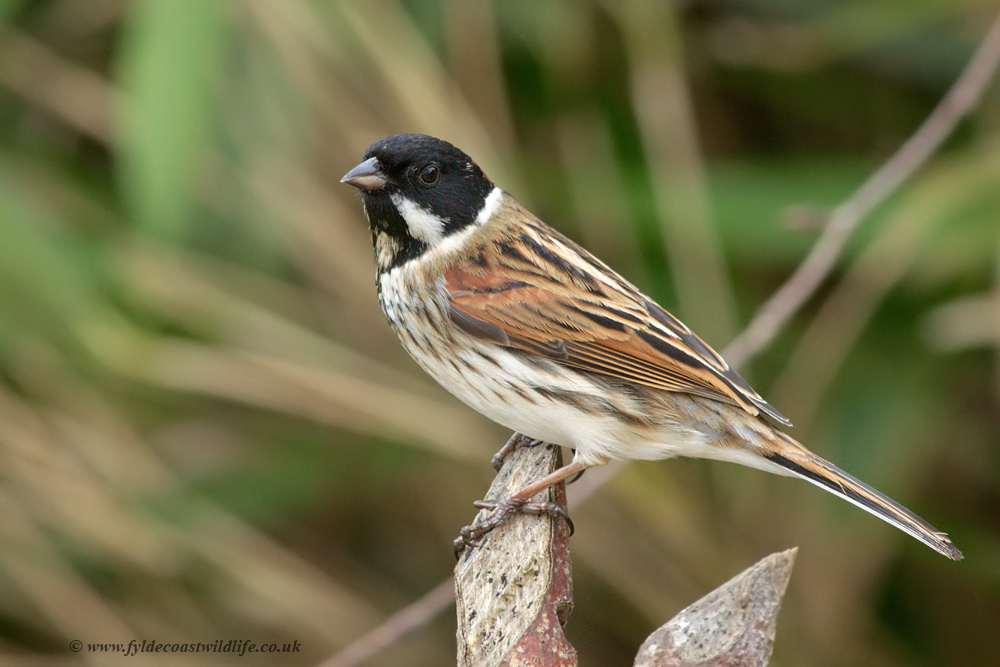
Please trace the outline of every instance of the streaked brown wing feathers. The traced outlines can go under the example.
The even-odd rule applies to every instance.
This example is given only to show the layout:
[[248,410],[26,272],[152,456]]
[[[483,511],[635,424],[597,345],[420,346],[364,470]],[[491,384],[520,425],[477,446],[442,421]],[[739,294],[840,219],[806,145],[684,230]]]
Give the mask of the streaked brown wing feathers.
[[[668,391],[691,393],[742,406],[753,415],[761,409],[777,419],[788,422],[761,399],[720,357],[678,321],[623,281],[606,284],[589,273],[604,268],[588,256],[562,257],[546,246],[544,260],[532,264],[528,257],[542,245],[523,235],[510,249],[477,256],[477,261],[455,264],[443,275],[453,311],[452,319],[467,333],[499,343],[498,331],[502,331],[510,347],[556,360],[569,366]],[[574,260],[574,280],[567,281],[558,262]],[[586,253],[561,238],[557,249]]]

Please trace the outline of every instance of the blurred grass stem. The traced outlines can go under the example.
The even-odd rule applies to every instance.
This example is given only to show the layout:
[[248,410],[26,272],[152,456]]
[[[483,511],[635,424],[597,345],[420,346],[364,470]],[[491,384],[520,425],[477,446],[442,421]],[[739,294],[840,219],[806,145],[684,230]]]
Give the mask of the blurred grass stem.
[[851,197],[832,211],[823,233],[807,257],[791,276],[761,307],[744,331],[725,348],[723,355],[736,367],[742,366],[769,344],[788,321],[815,292],[834,267],[854,229],[921,167],[951,133],[957,124],[976,105],[1000,64],[1000,15],[994,20],[971,60],[933,112],[899,150],[862,184]]

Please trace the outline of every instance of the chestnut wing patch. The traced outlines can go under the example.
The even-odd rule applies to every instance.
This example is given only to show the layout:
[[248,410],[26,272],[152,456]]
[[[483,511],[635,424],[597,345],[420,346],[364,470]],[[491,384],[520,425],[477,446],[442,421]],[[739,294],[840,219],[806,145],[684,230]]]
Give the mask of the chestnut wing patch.
[[529,250],[521,246],[514,252],[493,254],[505,261],[465,262],[454,266],[443,275],[449,299],[451,321],[462,331],[482,340],[551,359],[567,366],[663,390],[693,394],[740,406],[755,416],[761,409],[780,422],[788,423],[713,351],[675,318],[626,283],[605,286],[593,275],[586,281],[565,279],[559,272],[554,272],[552,258],[536,263],[528,261]]

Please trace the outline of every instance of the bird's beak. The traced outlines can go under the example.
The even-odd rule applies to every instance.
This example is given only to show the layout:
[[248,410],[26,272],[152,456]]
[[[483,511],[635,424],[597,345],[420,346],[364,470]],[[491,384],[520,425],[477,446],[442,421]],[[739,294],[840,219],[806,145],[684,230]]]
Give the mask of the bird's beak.
[[372,157],[364,161],[352,169],[342,177],[341,182],[355,187],[364,192],[374,191],[383,188],[388,183],[388,179],[380,170],[380,166],[376,158]]

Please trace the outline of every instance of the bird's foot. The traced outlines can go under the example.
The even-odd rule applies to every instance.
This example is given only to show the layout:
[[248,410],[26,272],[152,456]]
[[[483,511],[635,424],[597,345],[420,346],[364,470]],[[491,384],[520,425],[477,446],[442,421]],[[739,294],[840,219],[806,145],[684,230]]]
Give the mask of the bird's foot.
[[569,535],[574,534],[574,525],[566,510],[556,503],[550,502],[528,502],[515,496],[508,496],[498,501],[476,501],[472,504],[478,508],[489,510],[489,514],[482,519],[462,528],[459,537],[453,542],[456,559],[466,547],[476,547],[481,545],[484,538],[491,532],[502,524],[513,514],[519,512],[538,516],[547,515],[565,520],[569,528]]
[[544,444],[543,440],[533,439],[529,438],[520,433],[514,433],[501,449],[492,457],[491,462],[495,470],[499,472],[502,468],[507,457],[511,454],[519,447],[532,447]]

